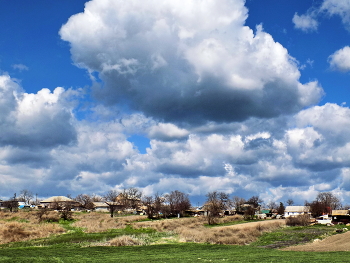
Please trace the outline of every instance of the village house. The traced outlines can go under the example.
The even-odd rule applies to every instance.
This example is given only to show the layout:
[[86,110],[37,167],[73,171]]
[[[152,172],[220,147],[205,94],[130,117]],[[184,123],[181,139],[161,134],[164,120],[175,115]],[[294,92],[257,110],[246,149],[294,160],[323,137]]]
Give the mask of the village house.
[[76,209],[80,207],[81,205],[80,203],[69,198],[64,196],[54,196],[41,201],[40,202],[40,206],[39,204],[38,208],[45,208],[52,209],[56,210],[69,207],[72,209]]
[[285,210],[284,215],[285,218],[293,216],[303,215],[307,214],[310,215],[310,207],[308,206],[286,206]]
[[109,205],[105,202],[93,202],[94,211],[101,212],[108,212],[109,210]]

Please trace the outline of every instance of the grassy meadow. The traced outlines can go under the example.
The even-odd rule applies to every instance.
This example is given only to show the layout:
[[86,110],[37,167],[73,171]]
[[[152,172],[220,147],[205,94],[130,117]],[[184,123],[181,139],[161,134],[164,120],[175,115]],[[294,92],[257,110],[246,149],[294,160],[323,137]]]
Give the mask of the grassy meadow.
[[319,226],[297,227],[285,227],[284,220],[268,220],[247,224],[238,216],[221,218],[217,225],[208,227],[205,218],[189,218],[154,220],[149,220],[144,216],[121,216],[112,218],[106,213],[75,213],[72,221],[61,221],[58,213],[53,211],[47,214],[43,218],[39,218],[37,212],[20,212],[16,213],[0,212],[0,262],[188,262],[192,261],[201,262],[342,262],[348,262],[350,252],[305,252],[281,251],[277,249],[290,245],[308,242],[335,234],[336,227]]

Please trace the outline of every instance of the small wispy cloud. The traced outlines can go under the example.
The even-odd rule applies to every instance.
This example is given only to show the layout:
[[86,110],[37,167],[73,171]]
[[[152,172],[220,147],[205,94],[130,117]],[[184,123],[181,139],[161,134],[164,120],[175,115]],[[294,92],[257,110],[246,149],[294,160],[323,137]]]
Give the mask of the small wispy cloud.
[[318,24],[317,20],[314,19],[312,15],[308,14],[299,16],[298,13],[295,13],[293,18],[292,20],[294,24],[295,28],[300,29],[305,32],[317,31],[318,25]]
[[26,71],[30,70],[29,69],[26,65],[22,64],[14,64],[13,63],[12,68],[20,71],[20,72],[25,70]]
[[318,20],[321,16],[325,16],[330,17],[335,16],[339,16],[346,30],[350,31],[350,0],[323,0],[319,6],[314,5],[307,10],[305,14],[299,15],[295,13],[292,20],[296,29],[299,29],[305,32],[310,32],[317,31],[319,23]]

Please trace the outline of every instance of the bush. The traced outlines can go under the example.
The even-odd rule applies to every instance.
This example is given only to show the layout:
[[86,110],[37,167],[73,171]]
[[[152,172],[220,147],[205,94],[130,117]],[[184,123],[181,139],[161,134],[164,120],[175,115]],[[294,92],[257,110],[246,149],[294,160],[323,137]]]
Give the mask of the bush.
[[60,216],[58,212],[56,211],[51,211],[45,208],[41,209],[40,209],[36,212],[36,216],[39,222],[39,223],[44,222],[59,222],[60,218]]
[[288,217],[286,220],[286,225],[289,226],[306,226],[310,224],[310,216],[308,215],[298,215],[300,216],[292,217]]
[[143,245],[143,242],[140,240],[132,236],[124,235],[115,238],[111,240],[110,240],[109,244],[112,246],[128,246]]

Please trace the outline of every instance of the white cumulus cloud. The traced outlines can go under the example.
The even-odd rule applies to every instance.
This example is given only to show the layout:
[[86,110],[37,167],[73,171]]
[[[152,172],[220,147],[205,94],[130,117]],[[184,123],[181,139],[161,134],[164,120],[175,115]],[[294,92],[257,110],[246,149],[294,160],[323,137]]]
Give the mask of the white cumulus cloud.
[[224,122],[243,120],[253,116],[261,118],[271,117],[286,113],[296,112],[306,106],[318,102],[323,90],[316,85],[303,84],[299,82],[300,73],[296,62],[282,45],[274,41],[271,35],[265,32],[261,26],[257,26],[256,31],[244,25],[248,13],[243,0],[223,0],[219,5],[214,1],[192,0],[183,2],[173,1],[149,1],[131,0],[126,2],[117,0],[88,1],[83,13],[72,16],[60,31],[61,38],[70,43],[73,61],[79,66],[91,72],[98,72],[100,77],[104,82],[103,86],[94,90],[95,97],[108,104],[121,103],[135,110],[141,111],[146,115],[166,122],[189,123],[203,123],[207,121]]
[[328,61],[332,69],[342,71],[349,71],[350,69],[350,48],[349,46],[345,46],[344,48],[338,50],[331,55],[329,56]]

